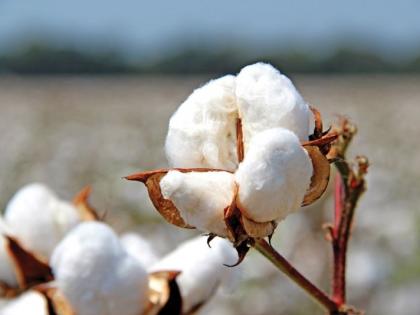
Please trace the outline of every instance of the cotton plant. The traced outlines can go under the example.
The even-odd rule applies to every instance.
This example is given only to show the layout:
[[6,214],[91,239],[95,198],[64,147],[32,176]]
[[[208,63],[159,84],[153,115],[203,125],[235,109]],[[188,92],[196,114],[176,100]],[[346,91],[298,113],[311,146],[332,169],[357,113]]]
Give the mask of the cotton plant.
[[[71,229],[86,218],[84,206],[81,195],[73,203],[60,199],[50,188],[43,184],[39,183],[32,183],[21,188],[12,198],[7,205],[4,214],[4,222],[18,239],[33,251],[46,258],[49,259],[54,248]],[[83,197],[88,197],[87,191],[83,191]]]
[[[213,248],[203,247],[207,239],[200,237],[188,241],[175,250],[148,267],[140,257],[142,252],[133,251],[133,247],[127,248],[127,233],[120,239],[111,227],[101,222],[85,222],[73,229],[54,250],[50,263],[55,280],[48,285],[61,293],[61,301],[66,301],[68,309],[79,315],[114,315],[192,314],[210,300],[219,287],[232,287],[238,277],[238,270],[227,267],[223,264],[232,264],[237,258],[237,253],[223,240],[216,242]],[[142,239],[142,248],[151,249],[145,246],[146,241]],[[187,262],[184,257],[191,257]],[[136,243],[140,237],[136,235]],[[55,304],[63,306],[63,302]],[[150,255],[146,250],[145,255]],[[128,234],[132,238],[134,234]]]
[[98,217],[94,210],[88,202],[90,190],[86,188],[80,192],[72,203],[62,200],[48,187],[40,183],[35,183],[24,186],[16,193],[7,205],[4,216],[0,217],[0,296],[9,297],[16,296],[34,286],[52,279],[52,274],[48,261],[54,248],[69,231],[80,222]]
[[[129,180],[140,181],[146,186],[151,200],[158,212],[170,223],[183,228],[196,229],[207,234],[209,244],[217,237],[227,239],[238,252],[238,261],[232,267],[242,262],[251,247],[258,251],[329,311],[330,315],[359,314],[356,310],[346,304],[346,253],[356,205],[365,188],[365,176],[368,166],[367,158],[360,156],[353,162],[346,160],[347,148],[356,132],[354,125],[344,118],[337,125],[324,131],[320,112],[306,102],[290,80],[271,65],[262,62],[244,67],[237,75],[228,75],[212,80],[195,90],[179,107],[170,119],[165,145],[169,168],[137,173],[125,178]],[[326,224],[327,239],[331,241],[334,255],[331,297],[296,270],[269,242],[278,225],[289,215],[314,202],[322,196],[328,185],[332,162],[337,170],[335,214],[334,224]],[[310,130],[312,120],[314,128]]]
[[[65,203],[78,214],[77,223],[58,240],[47,260],[36,252],[27,248],[25,243],[17,238],[21,231],[16,232],[1,218],[0,223],[0,284],[2,298],[6,298],[6,305],[0,309],[0,314],[18,315],[24,313],[52,315],[111,315],[115,314],[138,315],[191,314],[181,310],[189,308],[191,283],[187,279],[208,280],[209,275],[218,276],[220,271],[224,270],[223,276],[233,278],[234,271],[222,265],[235,261],[236,252],[226,244],[218,244],[213,250],[201,251],[205,258],[213,263],[204,268],[200,264],[202,260],[192,260],[187,267],[179,263],[182,256],[193,253],[198,247],[192,244],[206,242],[205,237],[189,242],[167,256],[177,259],[160,259],[149,241],[137,233],[129,232],[118,236],[109,225],[100,221],[100,217],[87,200],[91,189],[84,189],[76,197],[72,204]],[[16,199],[27,201],[37,200],[44,203],[54,196],[48,188],[40,184],[34,184],[23,188],[24,194],[17,193],[8,209],[16,209]],[[195,292],[194,296],[197,303],[191,311],[196,311],[208,301],[219,288],[219,282],[212,284],[212,291]],[[53,224],[44,224],[44,228],[53,231],[43,231],[44,235],[51,235],[55,232]],[[53,221],[62,207],[56,207],[50,213]],[[18,207],[22,219],[32,211],[23,211]],[[30,204],[30,209],[42,209],[43,205]],[[41,192],[41,197],[34,198],[34,191]],[[31,198],[21,198],[26,196],[28,190],[32,193]],[[51,193],[46,199],[45,192]]]
[[[230,75],[211,81],[193,92],[170,119],[165,149],[171,168],[133,174],[126,178],[143,182],[155,207],[167,221],[180,227],[198,230],[208,235],[187,241],[162,258],[157,255],[152,244],[138,234],[126,233],[119,236],[88,202],[90,188],[83,189],[72,202],[63,201],[44,185],[34,184],[26,186],[13,197],[0,221],[0,295],[10,300],[1,310],[0,314],[13,315],[26,313],[48,315],[194,315],[220,290],[233,290],[238,280],[238,265],[245,257],[250,248],[254,248],[309,294],[332,315],[361,314],[356,309],[348,305],[346,299],[346,253],[357,202],[364,191],[368,160],[360,155],[352,163],[346,159],[346,151],[357,129],[346,119],[324,132],[320,112],[307,104],[289,79],[269,64],[258,63],[244,68],[236,76]],[[330,178],[330,162],[336,166],[334,222],[325,226],[333,251],[332,293],[328,294],[310,281],[272,247],[269,241],[280,222],[304,206],[311,204],[323,195]],[[310,132],[310,122],[313,118],[315,128]]]
[[[157,209],[169,222],[182,227],[199,229],[212,237],[219,236],[230,239],[243,257],[248,248],[248,243],[254,238],[262,238],[272,235],[278,223],[302,206],[312,203],[322,195],[328,183],[330,166],[326,156],[335,134],[323,132],[319,113],[307,104],[289,79],[269,64],[258,63],[243,68],[237,76],[228,75],[210,82],[194,91],[171,117],[165,146],[166,154],[172,168],[135,174],[126,178],[146,183],[152,201]],[[309,129],[312,115],[316,116],[314,133],[310,135]]]

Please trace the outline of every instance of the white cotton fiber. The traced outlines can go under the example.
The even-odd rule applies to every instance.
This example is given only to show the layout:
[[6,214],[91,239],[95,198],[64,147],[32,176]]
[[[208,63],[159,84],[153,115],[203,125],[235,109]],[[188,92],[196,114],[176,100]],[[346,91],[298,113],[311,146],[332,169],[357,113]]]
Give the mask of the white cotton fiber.
[[14,267],[14,263],[9,254],[6,247],[7,246],[7,242],[3,234],[11,234],[9,229],[6,225],[2,218],[0,218],[0,281],[6,284],[11,287],[16,287],[18,286],[15,268]]
[[262,131],[272,128],[280,127],[288,129],[295,133],[301,141],[307,140],[309,133],[310,109],[292,83],[289,78],[282,74],[271,65],[263,63],[258,63],[244,67],[236,77],[236,92],[239,114],[242,120],[245,150],[247,151],[248,145],[254,135]]
[[166,154],[170,164],[175,167],[205,167],[225,169],[233,171],[237,166],[236,143],[236,130],[237,108],[235,98],[235,77],[230,75],[212,81],[194,91],[172,116],[169,123],[168,133],[165,146]]
[[77,209],[71,204],[61,200],[47,187],[39,183],[35,183],[26,186],[19,190],[13,197],[8,204],[4,215],[6,223],[22,243],[29,249],[47,258],[49,258],[53,249],[67,232],[80,221]]
[[76,314],[81,315],[120,315],[123,311],[125,315],[141,315],[146,303],[148,284],[148,276],[143,266],[133,257],[126,252],[115,233],[107,225],[97,222],[86,222],[80,224],[69,233],[57,247],[52,256],[51,263],[57,286],[70,303]]
[[185,222],[204,232],[211,232],[224,237],[227,233],[227,229],[224,221],[224,209],[230,205],[233,199],[235,186],[233,174],[226,172],[192,172],[184,173],[177,171],[171,171],[161,179],[160,185],[164,198],[171,200],[177,208]]
[[221,238],[215,238],[211,243],[211,248],[208,247],[206,237],[197,237],[182,244],[176,249],[152,267],[152,271],[169,270],[178,270],[182,272],[177,279],[183,299],[183,309],[185,314],[195,306],[206,301],[216,293],[219,287],[227,287],[231,290],[237,284],[239,276],[239,267],[232,268],[224,266],[224,264],[231,265],[235,264],[238,258],[237,253],[230,242]]
[[128,253],[139,261],[143,266],[147,268],[151,266],[158,261],[158,256],[150,243],[144,238],[140,235],[136,233],[126,233],[120,236],[120,240],[123,246]]
[[33,291],[29,291],[31,292],[24,293],[20,296],[14,299],[8,303],[0,310],[0,314],[3,315],[49,315],[48,311],[48,307],[46,298],[40,293]]
[[296,135],[287,129],[275,128],[259,133],[252,138],[247,154],[235,174],[235,179],[239,187],[237,202],[242,212],[249,218],[257,222],[265,222],[284,219],[288,214],[298,209],[310,184],[312,173],[312,163],[307,153],[300,144]]

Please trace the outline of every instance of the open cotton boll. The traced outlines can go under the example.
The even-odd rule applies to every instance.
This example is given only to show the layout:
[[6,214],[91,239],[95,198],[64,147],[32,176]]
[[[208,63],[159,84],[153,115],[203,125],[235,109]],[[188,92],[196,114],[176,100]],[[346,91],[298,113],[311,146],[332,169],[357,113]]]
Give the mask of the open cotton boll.
[[215,238],[211,243],[211,248],[209,248],[205,237],[197,237],[182,244],[176,249],[152,267],[152,271],[169,270],[178,270],[182,272],[177,279],[183,299],[183,311],[187,312],[201,303],[206,301],[214,295],[219,287],[233,289],[233,287],[238,281],[240,268],[236,267],[227,267],[223,264],[232,265],[238,260],[237,253],[230,242],[221,238]]
[[235,179],[239,187],[237,202],[238,206],[244,215],[257,222],[265,222],[284,219],[290,213],[298,209],[309,186],[313,170],[311,160],[307,153],[300,144],[299,140],[293,132],[282,128],[275,128],[260,133],[253,137],[246,156],[235,174]]
[[120,236],[120,240],[123,246],[128,253],[135,258],[144,266],[147,268],[151,266],[158,261],[158,256],[153,248],[149,242],[138,234],[134,233],[126,233]]
[[202,87],[196,89],[171,117],[165,147],[167,157],[170,164],[176,167],[202,167],[217,168],[229,170],[234,170],[237,164],[236,143],[236,129],[237,109],[234,90],[235,88],[235,77],[230,75],[211,81]]
[[294,132],[302,142],[307,140],[309,133],[309,124],[311,115],[309,107],[305,102],[289,78],[282,74],[271,65],[263,63],[258,63],[244,67],[236,77],[236,93],[239,111],[239,115],[242,121],[244,144],[246,151],[253,136],[262,131],[272,128],[280,127],[288,129]]
[[38,183],[34,183],[26,186],[19,190],[13,197],[8,204],[6,208],[4,217],[6,222],[10,228],[23,244],[29,249],[47,258],[49,258],[54,248],[66,233],[80,221],[77,209],[70,203],[60,200],[49,188],[42,184]]
[[118,315],[122,312],[126,315],[141,315],[146,303],[148,286],[148,276],[143,266],[133,257],[126,252],[115,233],[107,225],[97,222],[84,222],[73,229],[59,244],[52,255],[51,264],[58,288],[68,300],[77,315]]
[[160,188],[165,199],[171,200],[179,211],[180,215],[186,223],[204,232],[211,232],[224,237],[227,233],[227,228],[224,221],[224,209],[231,204],[234,196],[234,188],[235,186],[233,174],[226,172],[219,171],[207,172],[192,172],[184,173],[177,171],[169,171],[160,182]]
[[6,304],[0,311],[0,315],[22,315],[26,314],[37,315],[49,315],[47,301],[45,297],[40,293],[33,291],[22,294],[22,295],[17,298]]

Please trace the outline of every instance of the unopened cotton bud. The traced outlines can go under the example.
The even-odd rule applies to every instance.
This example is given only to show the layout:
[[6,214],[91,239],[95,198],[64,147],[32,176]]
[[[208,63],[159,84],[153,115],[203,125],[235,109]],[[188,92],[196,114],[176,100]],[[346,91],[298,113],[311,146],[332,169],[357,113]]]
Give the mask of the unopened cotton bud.
[[0,218],[0,281],[11,287],[17,287],[18,283],[17,282],[16,272],[15,270],[14,263],[7,249],[7,242],[3,234],[11,234],[10,229],[6,225],[2,218]]
[[211,81],[202,87],[196,89],[178,109],[170,119],[168,133],[165,146],[166,154],[170,164],[177,167],[207,167],[234,170],[237,166],[236,143],[236,130],[237,108],[235,97],[235,76],[226,76],[221,78]]
[[152,271],[167,270],[178,270],[182,272],[177,278],[183,300],[183,309],[185,313],[189,311],[196,306],[210,299],[215,294],[219,287],[224,288],[233,289],[234,285],[238,282],[239,274],[239,267],[227,267],[224,265],[233,265],[238,259],[237,252],[227,240],[220,238],[215,238],[211,243],[211,248],[208,248],[206,237],[197,237],[182,244],[176,249],[152,267]]
[[0,310],[0,315],[22,315],[26,314],[37,315],[49,315],[47,301],[45,297],[40,293],[33,291],[25,293],[8,303]]
[[246,155],[235,174],[235,179],[239,187],[237,204],[244,215],[257,222],[265,222],[284,219],[287,215],[300,207],[305,194],[309,187],[313,169],[311,161],[307,153],[300,144],[299,140],[293,132],[282,128],[275,128],[260,133],[253,137]]
[[239,111],[239,115],[242,121],[243,134],[245,150],[247,151],[248,145],[254,135],[262,131],[272,128],[280,127],[288,129],[295,133],[301,141],[307,140],[309,133],[310,109],[292,83],[289,78],[282,74],[271,65],[263,63],[257,63],[252,65],[247,66],[240,71],[236,78],[236,94]]
[[147,268],[151,266],[158,261],[158,256],[153,248],[149,242],[144,238],[138,234],[134,233],[126,233],[120,236],[120,240],[123,246],[128,253],[139,261],[143,266]]
[[5,213],[5,221],[18,239],[29,249],[45,257],[49,258],[54,248],[66,233],[80,221],[78,212],[72,204],[61,200],[45,185],[39,183],[36,183],[25,186],[16,193],[8,204]]
[[126,252],[115,233],[107,225],[97,222],[86,222],[79,225],[70,232],[57,247],[52,255],[51,264],[58,288],[69,302],[76,314],[81,315],[118,315],[122,312],[126,315],[141,315],[146,303],[148,286],[148,276],[143,266],[133,257]]
[[169,171],[162,179],[160,183],[162,194],[165,199],[171,200],[179,211],[181,216],[187,224],[191,225],[204,232],[211,232],[224,237],[227,233],[227,229],[224,220],[224,209],[231,204],[233,199],[235,186],[233,174],[226,172],[219,171],[207,172],[192,172],[184,173],[177,171]]

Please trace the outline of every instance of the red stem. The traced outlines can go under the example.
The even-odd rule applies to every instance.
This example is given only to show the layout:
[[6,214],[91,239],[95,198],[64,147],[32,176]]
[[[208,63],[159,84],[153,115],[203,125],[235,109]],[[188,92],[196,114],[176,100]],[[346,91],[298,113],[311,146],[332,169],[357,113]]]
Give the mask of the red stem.
[[335,213],[332,244],[333,248],[333,277],[332,288],[334,301],[340,305],[344,304],[346,300],[346,258],[348,239],[344,234],[345,227],[344,222],[346,217],[343,212],[345,212],[345,205],[343,193],[343,184],[341,176],[337,173],[335,184]]

